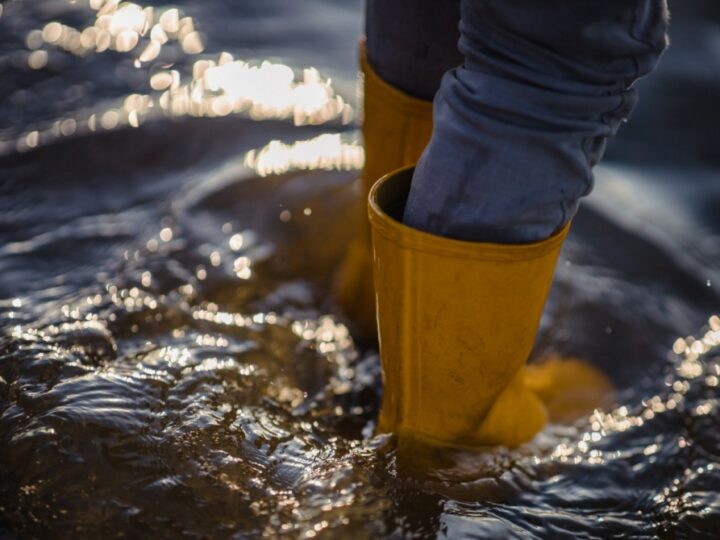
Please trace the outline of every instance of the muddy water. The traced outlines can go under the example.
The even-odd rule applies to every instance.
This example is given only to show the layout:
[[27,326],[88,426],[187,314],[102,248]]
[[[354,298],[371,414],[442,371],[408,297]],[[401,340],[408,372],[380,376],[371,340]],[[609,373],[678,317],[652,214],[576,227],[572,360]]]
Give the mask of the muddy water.
[[[549,426],[532,444],[513,452],[501,449],[456,457],[455,474],[417,480],[399,473],[392,438],[371,436],[381,392],[377,354],[358,345],[328,291],[333,271],[356,225],[357,173],[362,164],[354,103],[354,38],[361,25],[357,2],[249,2],[241,7],[218,1],[180,4],[178,13],[160,5],[117,12],[100,4],[57,1],[3,2],[0,17],[0,536],[12,538],[159,537],[364,537],[712,538],[720,522],[720,390],[720,223],[716,209],[720,193],[712,160],[680,138],[671,152],[659,152],[636,126],[612,152],[626,161],[600,170],[596,195],[582,210],[563,253],[535,354],[582,356],[610,374],[619,390],[617,407],[600,410],[570,426]],[[679,80],[702,32],[679,34],[660,81],[676,81],[646,94],[655,105],[680,86]],[[638,124],[670,122],[674,109],[638,112]],[[686,76],[697,84],[718,84],[704,65]],[[701,29],[711,37],[719,31],[707,21]],[[696,23],[678,14],[675,28]],[[702,133],[703,119],[690,130]]]

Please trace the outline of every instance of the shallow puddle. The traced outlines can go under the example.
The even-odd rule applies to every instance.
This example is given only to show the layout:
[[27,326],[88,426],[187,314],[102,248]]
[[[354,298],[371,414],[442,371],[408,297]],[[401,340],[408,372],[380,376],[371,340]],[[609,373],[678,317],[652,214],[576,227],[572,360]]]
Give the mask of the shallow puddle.
[[[358,173],[363,159],[352,98],[354,74],[342,52],[328,53],[327,72],[340,72],[337,84],[286,51],[309,38],[286,30],[319,23],[310,14],[325,8],[329,27],[360,28],[358,4],[305,1],[283,13],[257,1],[243,10],[210,1],[202,10],[188,3],[175,13],[157,5],[151,15],[168,39],[155,51],[147,6],[100,13],[103,3],[5,2],[0,17],[0,62],[5,99],[0,108],[0,513],[0,534],[9,537],[334,537],[711,538],[720,520],[720,389],[720,221],[707,209],[720,195],[712,172],[613,166],[599,172],[597,193],[580,213],[562,255],[534,357],[556,355],[586,358],[614,379],[619,403],[568,425],[551,425],[527,447],[447,456],[451,467],[424,478],[404,474],[391,436],[372,437],[381,391],[378,358],[372,347],[359,347],[329,292],[334,271],[357,225]],[[267,52],[273,63],[238,60],[244,47]],[[255,25],[285,28],[274,53],[272,36]],[[278,91],[270,97],[256,90],[270,80]],[[242,46],[227,19],[247,33]],[[312,52],[322,59],[323,41]],[[329,32],[327,41],[348,39]]]

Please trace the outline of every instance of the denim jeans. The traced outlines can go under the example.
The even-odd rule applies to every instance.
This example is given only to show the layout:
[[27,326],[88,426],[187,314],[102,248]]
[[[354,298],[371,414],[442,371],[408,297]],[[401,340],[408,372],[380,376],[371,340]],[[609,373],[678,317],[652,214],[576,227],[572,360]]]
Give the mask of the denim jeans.
[[668,9],[665,0],[367,0],[366,32],[368,61],[383,79],[411,95],[433,100],[433,136],[417,165],[403,221],[413,227],[447,237],[477,241],[521,243],[546,239],[575,216],[580,198],[591,192],[593,181],[592,169],[602,158],[607,140],[629,116],[638,98],[633,83],[653,69],[667,44]]

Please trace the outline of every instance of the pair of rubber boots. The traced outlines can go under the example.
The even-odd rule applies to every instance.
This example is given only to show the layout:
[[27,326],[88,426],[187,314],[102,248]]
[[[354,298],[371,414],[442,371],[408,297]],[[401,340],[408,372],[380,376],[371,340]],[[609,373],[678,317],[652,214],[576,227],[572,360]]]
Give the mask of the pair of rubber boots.
[[[577,410],[592,410],[608,393],[609,381],[592,367],[577,360],[556,360],[526,367],[550,286],[558,256],[568,226],[542,243],[512,245],[466,242],[433,235],[402,225],[402,215],[410,185],[412,169],[430,138],[432,127],[432,103],[409,96],[383,81],[360,55],[364,79],[364,135],[366,158],[363,179],[365,193],[369,193],[370,228],[366,223],[349,249],[338,278],[337,295],[347,314],[367,336],[378,330],[384,387],[383,401],[377,432],[394,432],[400,439],[417,440],[434,445],[472,448],[489,445],[517,446],[532,439],[550,417],[572,417]],[[574,393],[569,403],[562,394],[569,388],[579,386],[586,390]]]

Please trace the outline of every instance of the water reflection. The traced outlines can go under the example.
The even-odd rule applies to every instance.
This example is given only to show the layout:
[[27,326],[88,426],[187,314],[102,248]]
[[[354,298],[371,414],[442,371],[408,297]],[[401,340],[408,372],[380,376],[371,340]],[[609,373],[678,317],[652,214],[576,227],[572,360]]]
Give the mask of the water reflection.
[[111,51],[133,55],[135,68],[146,75],[148,85],[156,94],[129,94],[118,106],[52,122],[51,127],[34,129],[23,134],[13,141],[0,141],[0,154],[16,151],[25,152],[59,138],[102,130],[113,130],[125,126],[138,127],[148,119],[163,116],[222,117],[230,115],[241,115],[256,120],[291,120],[296,125],[318,125],[336,121],[346,126],[354,120],[354,109],[335,91],[330,80],[322,77],[316,68],[302,69],[298,77],[288,65],[266,61],[255,63],[234,58],[230,52],[221,52],[214,58],[205,58],[195,61],[186,73],[182,68],[171,69],[173,62],[163,60],[163,47],[179,47],[184,55],[199,55],[205,48],[192,16],[185,16],[179,8],[158,8],[114,0],[91,0],[89,6],[96,14],[94,23],[81,29],[54,21],[28,33],[25,41],[29,50],[27,62],[30,69],[41,70],[49,66],[51,60],[45,47],[55,48],[80,57]]
[[183,85],[177,71],[155,73],[150,81],[152,87],[158,90],[166,89],[157,100],[163,110],[175,116],[184,115],[216,117],[244,113],[254,120],[275,119],[292,119],[295,125],[322,124],[339,118],[344,125],[352,121],[352,109],[340,96],[336,95],[329,81],[323,80],[315,68],[303,69],[301,81],[296,81],[293,71],[287,66],[266,61],[257,66],[233,58],[229,53],[222,53],[217,61],[207,60],[197,61],[193,67],[193,81]]
[[[392,438],[371,436],[379,398],[378,358],[358,351],[343,320],[325,308],[308,283],[275,276],[264,263],[277,260],[284,243],[296,250],[300,239],[285,225],[262,232],[236,208],[240,202],[256,206],[259,200],[231,197],[218,186],[205,186],[220,191],[215,199],[208,193],[172,216],[158,217],[156,203],[144,206],[146,230],[121,246],[121,265],[82,290],[64,289],[48,302],[37,292],[0,303],[0,314],[10,337],[0,341],[0,398],[11,407],[0,418],[0,429],[13,433],[0,467],[13,496],[0,495],[13,520],[29,531],[36,530],[20,513],[31,507],[53,530],[81,522],[93,532],[130,527],[165,535],[167,523],[196,536],[267,535],[353,535],[379,537],[406,535],[435,536],[442,525],[452,538],[473,530],[497,531],[497,523],[512,524],[512,530],[540,537],[569,526],[604,537],[618,531],[637,533],[647,519],[626,508],[657,512],[672,524],[702,511],[718,516],[718,509],[703,486],[717,481],[718,471],[702,452],[711,452],[716,430],[720,318],[713,315],[703,333],[674,339],[666,378],[650,390],[636,389],[620,408],[596,411],[572,426],[549,426],[534,443],[512,452],[502,449],[452,456],[452,466],[428,480],[409,479],[399,467]],[[270,174],[286,167],[339,166],[335,161],[291,159],[293,145],[277,146],[284,157],[262,164],[263,147],[240,162]],[[291,221],[305,215],[322,221],[329,209],[296,188]],[[28,241],[22,247],[0,255],[43,257],[44,243]],[[101,521],[92,519],[108,501],[120,498],[125,506]],[[67,496],[90,469],[99,482],[82,484],[89,497]],[[256,182],[281,188],[281,176]],[[28,453],[32,466],[8,468],[3,463],[24,464]],[[327,148],[345,144],[342,138],[333,137]],[[179,498],[188,502],[182,513],[174,503]],[[42,505],[49,497],[55,501],[50,511]],[[251,183],[238,174],[236,184]],[[192,183],[209,183],[206,176]]]
[[[358,170],[362,168],[364,161],[364,148],[355,141],[348,143],[344,143],[340,134],[324,134],[313,139],[305,141],[299,141],[289,145],[279,141],[272,141],[260,150],[252,150],[247,153],[244,160],[245,165],[249,167],[258,175],[262,177],[272,174],[281,174],[291,170]],[[305,215],[311,215],[311,209],[305,209]],[[281,220],[288,221],[290,216],[285,220],[281,215]]]
[[34,30],[29,33],[26,40],[29,48],[36,49],[41,46],[42,41],[78,56],[84,56],[92,53],[113,50],[120,52],[130,52],[141,46],[142,51],[136,58],[136,67],[141,63],[151,61],[158,57],[164,45],[175,42],[179,43],[186,54],[200,54],[204,49],[199,33],[195,29],[192,17],[183,17],[178,8],[165,8],[156,13],[153,6],[143,7],[137,4],[115,0],[90,0],[89,7],[97,12],[95,23],[80,30],[56,21],[48,22],[41,30]]
[[[691,390],[699,390],[692,384],[694,379],[704,378],[702,384],[709,388],[717,386],[720,364],[714,356],[720,349],[720,318],[716,315],[709,317],[707,331],[699,338],[692,337],[678,338],[673,345],[674,361],[672,365],[674,373],[669,374],[664,382],[665,392],[644,399],[632,412],[626,405],[609,412],[595,411],[589,421],[591,430],[581,435],[581,440],[577,445],[577,450],[584,454],[591,452],[592,443],[596,443],[613,433],[621,433],[631,429],[642,427],[645,422],[655,419],[659,415],[673,411],[679,414],[688,412],[694,416],[701,416],[713,412],[717,404],[715,400],[694,402],[690,411],[686,411],[686,397]],[[561,444],[552,455],[564,460],[575,452]],[[645,449],[646,456],[653,453],[657,450],[650,451],[651,445]],[[683,448],[685,439],[681,438],[678,443]],[[573,458],[579,464],[580,455]],[[602,459],[589,462],[602,463]]]

